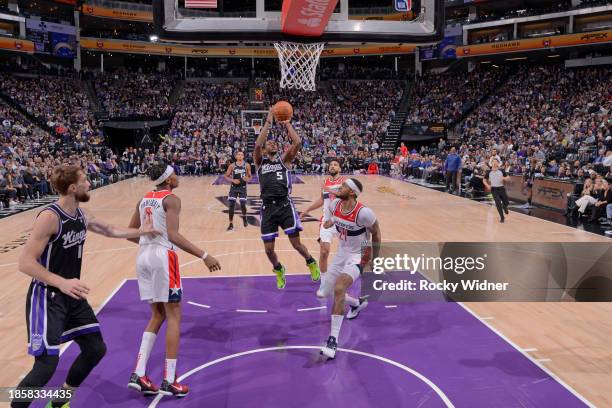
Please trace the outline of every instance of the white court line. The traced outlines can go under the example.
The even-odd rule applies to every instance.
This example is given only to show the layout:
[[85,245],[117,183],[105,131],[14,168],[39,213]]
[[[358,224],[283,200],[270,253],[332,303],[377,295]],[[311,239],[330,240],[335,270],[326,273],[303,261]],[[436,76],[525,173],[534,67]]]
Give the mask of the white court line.
[[484,320],[494,320],[494,317],[492,316],[488,316],[486,317],[482,317],[479,319]]
[[192,305],[204,308],[210,308],[212,307],[207,305],[196,303],[197,302],[188,301],[187,303]]
[[397,305],[387,305],[384,307],[388,309],[393,308],[397,308]]
[[261,310],[243,309],[236,309],[236,312],[251,313],[266,313],[269,311],[265,310]]
[[[393,360],[376,355],[360,351],[349,349],[338,348],[337,351],[349,353],[367,357],[387,363],[403,370],[411,374],[423,382],[433,390],[444,403],[447,408],[454,408],[453,404],[445,393],[434,383],[427,377],[415,370]],[[216,364],[239,357],[262,352],[283,350],[296,349],[311,349],[320,350],[321,346],[281,346],[250,350],[226,356],[206,363],[197,367],[177,378],[177,382],[181,382],[192,375],[204,369]],[[147,408],[156,408],[163,396],[159,393]]]
[[527,348],[520,350],[523,352],[531,352],[538,351],[538,349],[536,348]]
[[537,359],[538,362],[549,362],[552,360],[548,358],[543,358],[541,359]]
[[320,310],[325,309],[328,307],[326,306],[319,306],[321,307],[317,307],[307,308],[297,309],[298,312],[311,311],[316,310]]
[[590,408],[596,408],[596,406],[589,401],[547,368],[529,354],[523,351],[512,341],[499,331],[477,315],[469,308],[459,301],[458,304],[477,319],[481,321],[485,326],[509,344],[519,352],[561,385]]
[[[107,304],[115,295],[121,288],[125,283],[128,279],[123,279],[118,285],[111,293],[103,302],[98,309],[94,311],[95,315],[97,316],[98,314]],[[73,340],[72,340],[67,343],[64,344],[60,350],[59,354],[61,358],[61,356],[68,348],[73,342]]]

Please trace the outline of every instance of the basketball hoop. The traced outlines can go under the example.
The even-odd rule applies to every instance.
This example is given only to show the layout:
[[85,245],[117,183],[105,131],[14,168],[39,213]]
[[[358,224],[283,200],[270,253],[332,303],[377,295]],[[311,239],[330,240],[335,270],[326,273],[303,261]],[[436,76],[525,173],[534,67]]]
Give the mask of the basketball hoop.
[[280,61],[281,73],[281,79],[280,88],[301,89],[309,91],[316,91],[316,70],[320,56],[323,50],[325,43],[304,43],[280,42],[274,44],[276,50]]

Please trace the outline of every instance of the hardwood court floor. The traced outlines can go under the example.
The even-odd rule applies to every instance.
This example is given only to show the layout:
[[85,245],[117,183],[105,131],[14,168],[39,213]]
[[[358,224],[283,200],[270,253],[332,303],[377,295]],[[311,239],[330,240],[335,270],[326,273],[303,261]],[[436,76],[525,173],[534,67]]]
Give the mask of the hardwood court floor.
[[[612,406],[612,391],[609,386],[612,381],[612,303],[469,303],[465,305],[522,349],[535,349],[527,353],[537,359],[543,359],[542,364],[597,406]],[[377,212],[384,241],[501,241],[612,242],[607,238],[517,213],[511,213],[505,224],[500,224],[494,207],[384,177],[360,177],[366,189],[360,200]],[[240,216],[235,217],[236,232],[226,234],[227,218],[225,200],[229,186],[213,185],[214,177],[181,178],[181,184],[175,193],[182,199],[181,232],[219,258],[223,268],[221,276],[264,274],[273,279],[256,226],[242,227]],[[21,243],[28,234],[37,210],[31,210],[0,221],[0,283],[4,289],[0,294],[0,363],[3,369],[0,373],[0,386],[12,386],[31,368],[31,358],[26,355],[26,336],[24,314],[26,294],[29,278],[17,271],[16,263],[22,248]],[[125,240],[114,240],[90,233],[86,244],[83,266],[83,279],[93,290],[88,300],[97,310],[124,279],[133,277],[137,246]],[[84,206],[97,216],[113,224],[127,225],[138,200],[151,187],[147,179],[132,179],[93,191],[91,201]],[[294,184],[293,198],[300,211],[318,196],[323,177],[304,176],[304,184]],[[293,251],[283,234],[276,244],[280,259],[290,273],[306,273],[303,261]],[[210,275],[200,260],[181,252],[179,256],[182,276]],[[318,255],[317,235],[318,221],[305,222],[304,242],[314,255]],[[256,197],[259,192],[258,186],[249,184],[249,195]],[[258,213],[249,206],[250,220]]]

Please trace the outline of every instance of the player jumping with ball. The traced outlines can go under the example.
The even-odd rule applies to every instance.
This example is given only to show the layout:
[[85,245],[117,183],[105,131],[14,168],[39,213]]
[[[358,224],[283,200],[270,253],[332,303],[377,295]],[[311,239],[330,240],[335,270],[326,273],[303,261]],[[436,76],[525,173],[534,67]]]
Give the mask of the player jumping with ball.
[[286,283],[284,266],[280,264],[275,249],[275,239],[278,235],[278,227],[282,228],[289,238],[291,244],[305,260],[310,271],[311,279],[317,282],[320,278],[320,271],[317,263],[308,250],[300,241],[299,233],[302,229],[298,214],[290,197],[291,189],[291,174],[292,163],[301,148],[301,138],[288,120],[280,121],[286,128],[292,142],[288,150],[281,157],[277,142],[273,140],[266,140],[274,117],[271,109],[268,115],[264,126],[256,141],[254,152],[254,160],[260,185],[262,203],[261,212],[261,235],[264,245],[266,254],[273,266],[273,270],[277,277],[277,289],[283,289]]

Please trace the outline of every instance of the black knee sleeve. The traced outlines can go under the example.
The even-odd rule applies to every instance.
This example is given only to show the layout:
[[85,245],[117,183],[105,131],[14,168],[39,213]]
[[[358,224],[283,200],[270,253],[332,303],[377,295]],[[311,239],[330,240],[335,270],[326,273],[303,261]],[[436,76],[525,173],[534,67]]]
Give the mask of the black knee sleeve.
[[81,352],[74,362],[69,371],[66,381],[67,384],[72,387],[79,387],[84,380],[105,355],[107,349],[100,333],[94,333],[76,337],[75,342],[81,347]]
[[34,365],[32,369],[24,378],[19,385],[19,387],[43,387],[50,380],[56,369],[59,361],[59,355],[50,355],[44,354],[44,355],[36,357]]
[[246,216],[247,209],[246,204],[246,202],[242,200],[241,201],[240,203],[241,209],[243,216]]
[[[45,386],[49,381],[53,375],[57,367],[59,360],[59,355],[49,355],[45,354],[34,358],[35,360],[34,365],[32,369],[23,379],[18,386],[20,388],[30,387],[35,388],[40,388]],[[10,404],[12,408],[24,408],[29,406],[31,402],[14,402]]]

